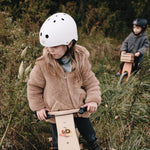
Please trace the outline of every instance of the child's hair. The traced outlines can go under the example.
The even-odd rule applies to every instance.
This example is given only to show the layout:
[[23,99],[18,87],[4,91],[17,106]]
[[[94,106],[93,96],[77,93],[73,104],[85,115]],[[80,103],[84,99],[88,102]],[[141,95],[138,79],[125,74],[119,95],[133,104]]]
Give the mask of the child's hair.
[[[68,50],[68,51],[67,55],[69,56],[72,62],[72,66],[74,66],[75,70],[71,70],[74,71],[74,84],[78,86],[82,86],[82,80],[81,71],[80,71],[83,66],[83,58],[84,56],[80,53],[78,51],[74,51],[76,50],[76,44],[72,49]],[[46,70],[48,70],[51,75],[56,77],[60,79],[65,78],[61,76],[61,67],[58,61],[56,61],[49,52],[47,47],[46,46],[43,50],[43,52],[42,56],[37,59],[36,61],[39,61],[43,59],[45,62],[46,66]],[[79,63],[80,62],[82,63]]]

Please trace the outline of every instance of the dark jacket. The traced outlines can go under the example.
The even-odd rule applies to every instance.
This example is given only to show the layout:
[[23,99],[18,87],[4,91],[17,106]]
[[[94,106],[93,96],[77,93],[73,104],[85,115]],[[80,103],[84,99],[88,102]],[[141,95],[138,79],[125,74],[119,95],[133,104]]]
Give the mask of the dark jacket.
[[145,32],[140,35],[136,37],[133,33],[130,33],[129,35],[125,40],[122,45],[121,50],[122,51],[126,51],[127,53],[131,53],[136,54],[134,53],[140,52],[140,55],[138,61],[140,64],[143,60],[143,56],[146,51],[149,47],[149,41],[146,33]]

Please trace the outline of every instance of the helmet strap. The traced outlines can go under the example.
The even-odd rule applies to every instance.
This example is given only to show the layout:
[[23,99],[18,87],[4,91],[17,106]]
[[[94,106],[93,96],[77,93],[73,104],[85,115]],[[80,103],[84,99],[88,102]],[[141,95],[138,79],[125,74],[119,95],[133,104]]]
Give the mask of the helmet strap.
[[133,30],[132,31],[135,36],[138,36],[145,31],[142,27],[142,31],[140,33],[136,34],[135,34]]
[[74,58],[73,49],[73,48],[76,42],[76,40],[72,40],[72,44],[70,48],[68,47],[70,46],[66,45],[67,50],[66,50],[65,54],[60,58],[56,60],[60,63],[58,64],[62,64],[62,61],[61,60],[66,56],[69,54],[70,51],[72,55]]

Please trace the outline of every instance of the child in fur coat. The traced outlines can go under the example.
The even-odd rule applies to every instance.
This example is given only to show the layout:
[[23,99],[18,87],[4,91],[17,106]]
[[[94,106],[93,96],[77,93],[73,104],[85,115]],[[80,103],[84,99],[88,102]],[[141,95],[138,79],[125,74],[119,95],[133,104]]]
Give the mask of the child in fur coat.
[[[98,106],[101,102],[101,97],[99,85],[99,82],[91,70],[91,65],[88,59],[90,53],[83,47],[75,44],[78,39],[77,27],[75,22],[73,18],[69,15],[65,13],[56,13],[49,17],[43,24],[40,30],[39,37],[40,35],[40,42],[44,47],[43,51],[43,55],[37,59],[34,67],[30,74],[27,86],[27,94],[30,107],[32,111],[36,111],[39,120],[46,120],[46,111],[60,111],[64,110],[75,109],[83,107],[87,107],[87,111],[83,114],[78,114],[74,118],[75,123],[80,133],[90,145],[93,150],[100,150],[100,148],[96,135],[89,118],[90,114],[95,112]],[[58,149],[58,144],[56,124],[54,119],[48,119],[51,123],[52,131],[52,137],[53,149]]]

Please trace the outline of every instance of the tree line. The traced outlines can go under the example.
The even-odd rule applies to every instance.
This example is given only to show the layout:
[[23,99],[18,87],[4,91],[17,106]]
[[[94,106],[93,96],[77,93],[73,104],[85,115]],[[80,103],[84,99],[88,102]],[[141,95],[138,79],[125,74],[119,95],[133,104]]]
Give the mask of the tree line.
[[1,0],[0,10],[3,11],[8,12],[13,19],[13,21],[20,21],[21,24],[25,29],[27,33],[32,30],[32,31],[36,30],[37,32],[45,19],[52,14],[58,12],[65,12],[70,14],[77,21],[78,27],[82,29],[85,33],[89,34],[97,30],[101,30],[105,36],[119,37],[124,37],[127,33],[131,31],[132,21],[137,17],[143,17],[150,21],[149,15],[150,9],[150,1],[146,0],[47,0],[37,0],[39,1],[33,0]]

